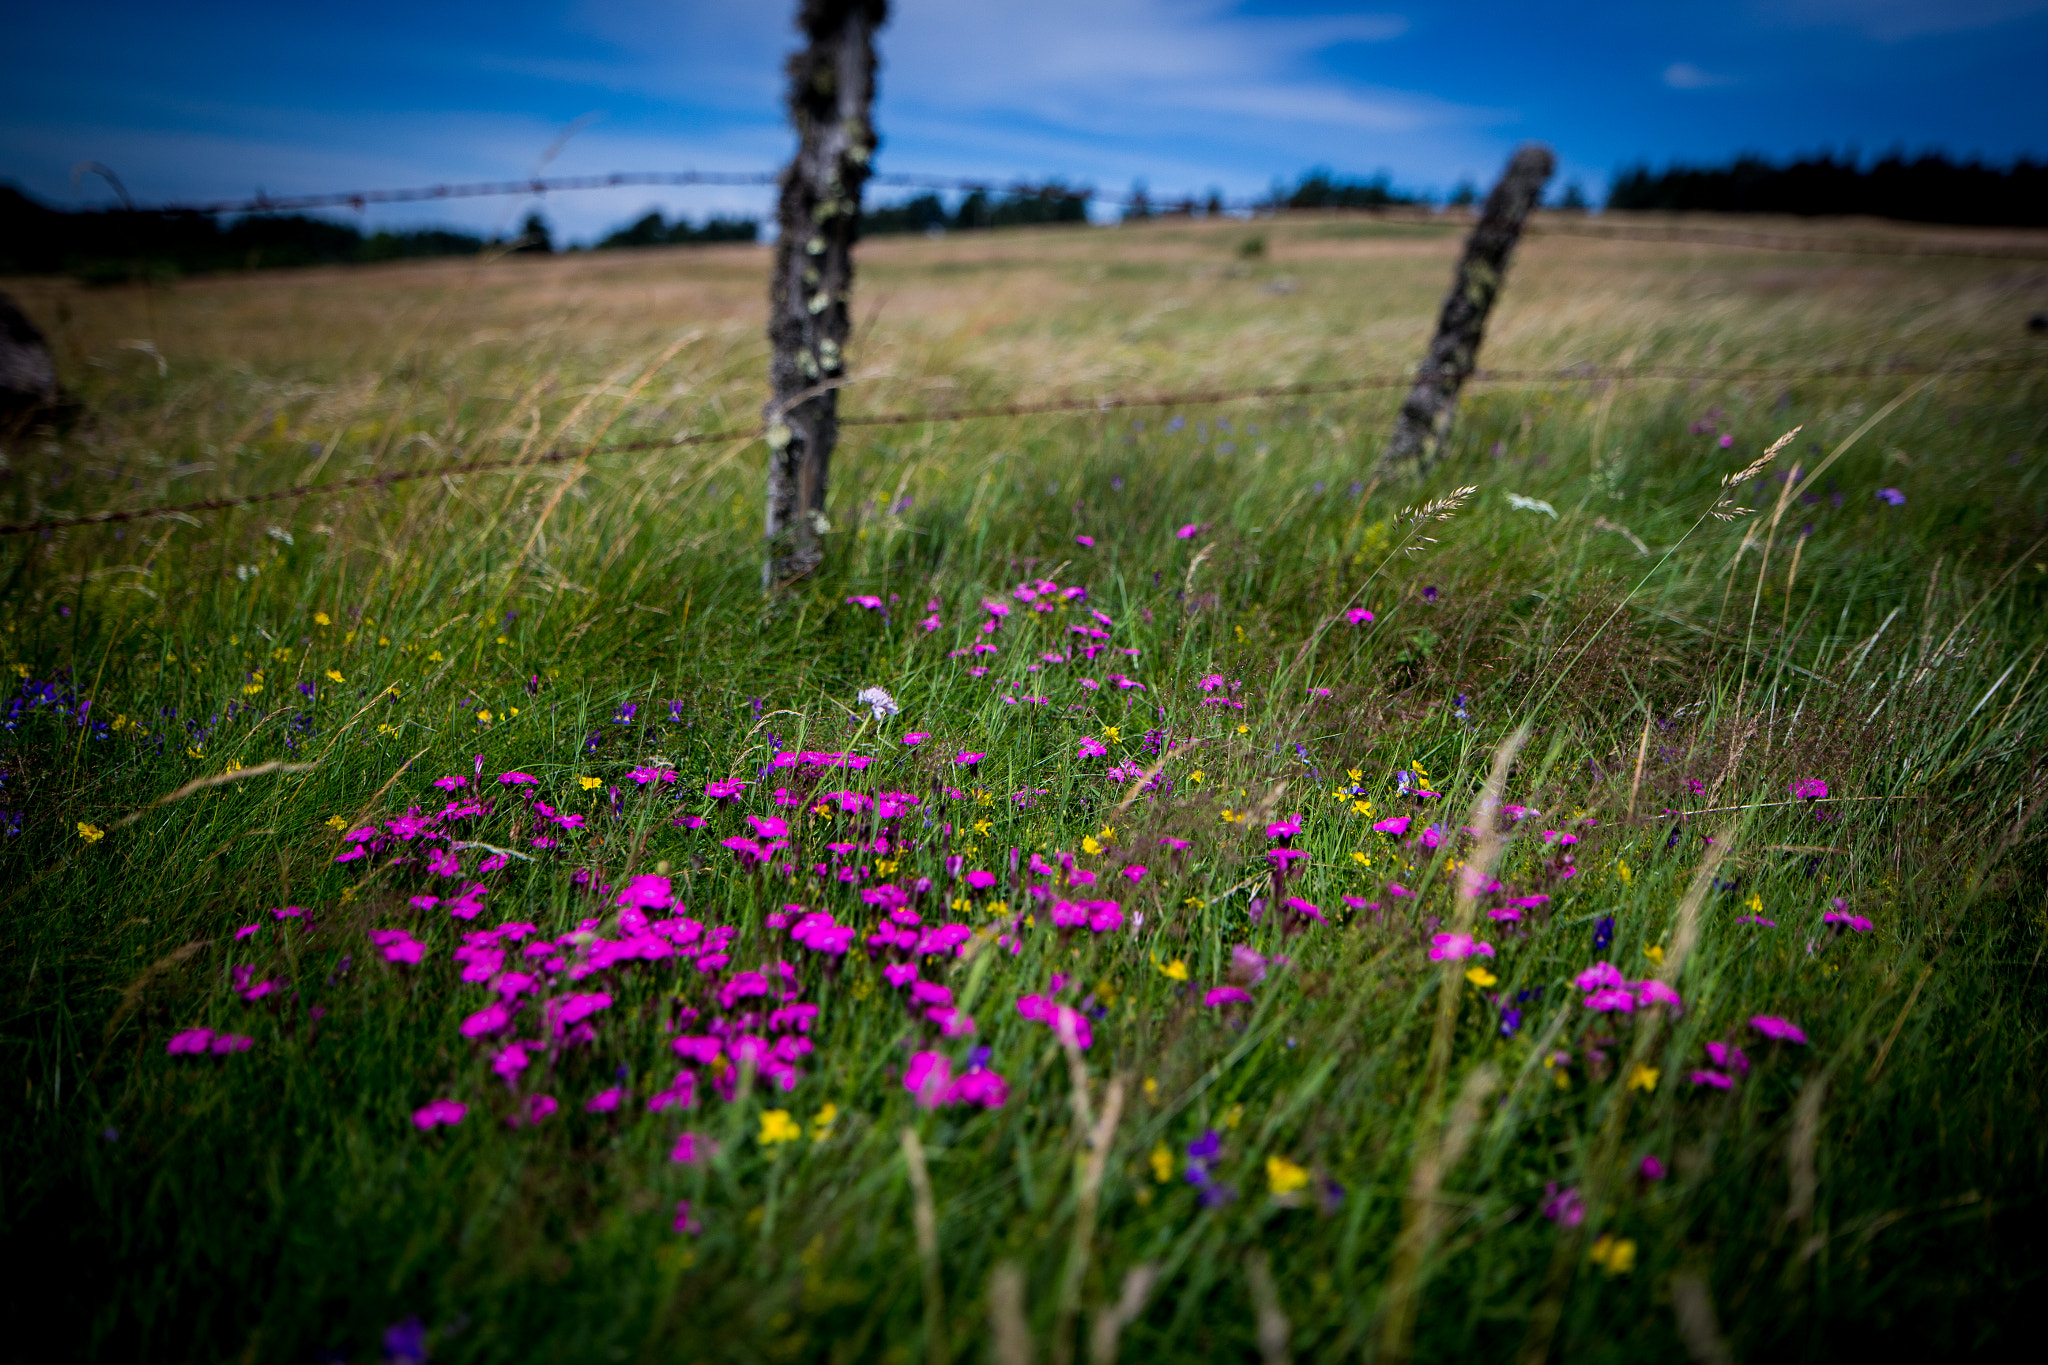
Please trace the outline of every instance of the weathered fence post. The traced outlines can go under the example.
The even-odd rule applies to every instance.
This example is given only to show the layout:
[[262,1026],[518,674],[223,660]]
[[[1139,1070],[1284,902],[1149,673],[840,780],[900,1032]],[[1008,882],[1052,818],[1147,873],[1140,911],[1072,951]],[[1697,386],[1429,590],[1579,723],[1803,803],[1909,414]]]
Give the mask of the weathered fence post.
[[1461,387],[1474,369],[1488,315],[1502,287],[1509,257],[1555,166],[1550,149],[1531,143],[1518,149],[1487,199],[1480,218],[1471,232],[1415,384],[1400,409],[1396,428],[1379,461],[1382,472],[1424,471],[1438,457],[1449,429]]
[[798,147],[781,180],[769,323],[771,398],[763,411],[769,448],[764,584],[770,586],[809,573],[821,562],[829,462],[837,435],[836,390],[843,380],[853,274],[852,249],[858,234],[862,193],[877,140],[870,122],[875,72],[874,35],[887,16],[887,0],[802,0],[797,22],[807,44],[788,60],[790,114],[798,136]]

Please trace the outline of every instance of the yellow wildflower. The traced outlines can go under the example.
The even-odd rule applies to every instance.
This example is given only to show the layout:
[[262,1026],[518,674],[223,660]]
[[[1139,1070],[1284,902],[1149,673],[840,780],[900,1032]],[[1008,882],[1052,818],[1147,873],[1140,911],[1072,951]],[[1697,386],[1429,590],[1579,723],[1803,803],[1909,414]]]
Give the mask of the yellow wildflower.
[[595,790],[603,785],[603,779],[590,775],[581,775],[578,779],[580,788],[586,791]]
[[1373,813],[1373,808],[1369,802],[1362,800],[1357,800],[1352,803],[1354,811],[1357,815],[1370,817]]
[[976,821],[973,827],[977,833],[986,835],[990,833],[992,829],[992,821],[985,818]]
[[1483,989],[1497,984],[1498,978],[1483,967],[1476,966],[1467,970],[1465,974],[1466,979],[1476,986]]
[[1225,1113],[1222,1119],[1223,1126],[1228,1129],[1234,1130],[1241,1124],[1245,1111],[1245,1107],[1241,1102],[1233,1105]]
[[1657,1086],[1660,1074],[1659,1070],[1639,1063],[1634,1066],[1627,1082],[1627,1089],[1640,1089],[1646,1092],[1653,1092]]
[[1112,742],[1120,742],[1120,727],[1116,726],[1105,726],[1103,732],[1105,738]]
[[838,1114],[836,1104],[827,1101],[817,1112],[811,1121],[811,1137],[813,1141],[824,1141],[828,1136]]
[[96,825],[88,822],[77,822],[77,830],[79,837],[88,843],[96,843],[104,837],[104,831]]
[[316,625],[326,627],[332,624],[330,617],[323,611],[315,613],[313,619]]
[[1361,769],[1357,768],[1349,768],[1346,773],[1354,783],[1361,781],[1363,774]]
[[477,711],[476,718],[479,723],[488,725],[494,718],[493,714],[488,708]]
[[1103,852],[1103,846],[1093,835],[1083,837],[1082,845],[1083,851],[1090,856],[1097,855]]
[[1603,1234],[1594,1243],[1588,1254],[1590,1260],[1601,1266],[1611,1275],[1624,1275],[1633,1271],[1636,1255],[1636,1243],[1631,1239],[1618,1239],[1609,1234]]
[[1168,979],[1180,982],[1186,982],[1189,978],[1189,970],[1184,960],[1177,958],[1163,965],[1159,969]]
[[1205,771],[1201,769],[1197,769],[1189,774],[1189,781],[1195,785],[1199,785],[1205,780]]
[[342,816],[338,814],[328,818],[325,822],[326,826],[338,830],[346,830],[348,821]]
[[874,866],[877,873],[884,876],[892,875],[897,870],[898,862],[894,860],[877,860]]
[[1156,1077],[1147,1076],[1143,1083],[1143,1093],[1148,1101],[1157,1102],[1159,1087]]
[[325,677],[329,680],[335,683],[345,683],[345,676],[338,670],[330,668],[325,673]]
[[773,1109],[762,1112],[758,1142],[765,1147],[795,1140],[801,1136],[801,1130],[786,1109]]
[[1664,948],[1660,945],[1650,945],[1644,948],[1644,955],[1655,964],[1661,965],[1664,960]]
[[1617,859],[1615,867],[1616,874],[1623,884],[1632,884],[1633,874],[1632,870],[1626,861]]
[[1283,1156],[1275,1154],[1268,1157],[1266,1167],[1270,1190],[1275,1196],[1285,1196],[1301,1189],[1308,1183],[1309,1173],[1305,1168]]
[[1242,734],[1248,733],[1249,729],[1248,724],[1240,724],[1237,728],[1237,733]]
[[1366,854],[1361,851],[1353,851],[1350,855],[1353,861],[1361,865],[1370,866],[1370,861]]
[[1156,1144],[1149,1157],[1149,1162],[1156,1182],[1164,1184],[1171,1180],[1174,1172],[1175,1160],[1171,1148],[1162,1140]]

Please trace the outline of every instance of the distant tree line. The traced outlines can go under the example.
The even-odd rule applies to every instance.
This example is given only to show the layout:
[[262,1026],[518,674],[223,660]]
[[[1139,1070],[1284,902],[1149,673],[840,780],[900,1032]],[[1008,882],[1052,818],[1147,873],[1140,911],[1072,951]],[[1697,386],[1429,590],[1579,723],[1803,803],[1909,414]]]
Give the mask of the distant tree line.
[[2004,167],[1973,160],[1959,163],[1938,152],[1911,158],[1897,152],[1864,166],[1854,155],[1839,159],[1825,153],[1778,165],[1758,155],[1745,155],[1721,166],[1674,164],[1659,172],[1642,163],[1618,172],[1606,202],[1609,209],[1873,216],[1910,221],[1991,226],[2048,226],[2048,165],[2023,157]]
[[[489,249],[542,255],[556,250],[548,223],[540,213],[528,213],[519,234],[506,240],[444,229],[363,232],[352,225],[304,215],[249,215],[227,222],[201,212],[112,209],[69,211],[49,208],[10,186],[0,185],[0,274],[67,273],[96,284],[234,270],[377,262],[414,258],[476,255]],[[599,241],[598,248],[755,241],[759,226],[757,220],[715,217],[696,227],[683,218],[669,225],[657,211]]]
[[994,195],[979,189],[968,192],[950,212],[938,194],[927,192],[901,202],[864,208],[861,221],[861,234],[867,236],[945,231],[969,231],[1003,227],[1088,222],[1087,205],[1094,191],[1086,187],[1071,189],[1055,179],[1042,186],[1016,188]]
[[596,243],[596,249],[609,249],[669,245],[698,245],[737,242],[753,243],[759,239],[760,222],[752,218],[717,216],[709,218],[700,226],[694,226],[685,218],[679,216],[673,224],[667,223],[660,211],[650,211],[630,225],[613,232]]

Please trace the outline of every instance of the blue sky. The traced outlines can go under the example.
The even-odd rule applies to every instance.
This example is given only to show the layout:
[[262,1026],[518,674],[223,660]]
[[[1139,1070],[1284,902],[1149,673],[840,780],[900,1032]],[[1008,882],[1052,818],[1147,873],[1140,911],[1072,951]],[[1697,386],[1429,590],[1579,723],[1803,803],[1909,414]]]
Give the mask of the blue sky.
[[[1154,190],[1252,194],[1317,163],[1441,194],[1465,176],[1486,183],[1517,141],[1543,139],[1596,198],[1616,166],[1640,159],[1718,159],[1741,150],[1940,148],[1997,159],[2048,154],[2048,0],[1740,0],[1350,5],[1303,0],[898,0],[883,41],[881,170],[1011,178],[1056,175],[1121,191],[1142,176]],[[589,0],[579,3],[360,0],[352,6],[163,3],[23,5],[0,55],[0,175],[55,203],[104,202],[105,186],[71,179],[77,161],[107,162],[141,201],[380,187],[528,175],[565,128],[584,120],[548,170],[771,169],[789,152],[778,89],[795,0]],[[764,209],[765,191],[697,189],[560,195],[542,207],[563,234],[583,240],[652,206],[691,214]],[[489,200],[375,211],[365,225],[440,223],[490,230],[512,223],[531,202]]]

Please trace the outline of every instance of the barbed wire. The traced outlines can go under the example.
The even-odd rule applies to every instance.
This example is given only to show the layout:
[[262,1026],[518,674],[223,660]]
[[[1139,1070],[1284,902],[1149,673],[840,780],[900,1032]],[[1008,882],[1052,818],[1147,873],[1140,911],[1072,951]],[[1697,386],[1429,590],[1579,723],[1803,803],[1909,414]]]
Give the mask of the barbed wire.
[[[12,524],[0,524],[0,538],[196,514],[366,490],[381,490],[420,480],[536,468],[601,456],[761,439],[763,427],[736,427],[593,447],[559,448],[534,455],[479,460],[348,478],[263,492]],[[2048,367],[2048,350],[2038,355],[2004,355],[1948,363],[1892,362],[1798,368],[1642,366],[1606,367],[1579,365],[1550,370],[1475,371],[1468,384],[1574,383],[1649,380],[1692,382],[1790,382],[1937,375],[1985,375],[2028,372]],[[1103,413],[1139,409],[1210,406],[1239,402],[1327,396],[1407,387],[1416,380],[1413,372],[1336,381],[1131,395],[1115,395],[933,410],[838,415],[840,426],[875,427],[934,424],[1067,413]]]
[[[196,214],[212,216],[287,213],[329,208],[364,210],[371,206],[444,201],[481,197],[520,196],[632,187],[767,187],[779,183],[779,172],[686,171],[631,172],[433,185],[409,188],[272,195],[261,192],[249,198],[133,206],[121,210],[147,214]],[[1604,223],[1550,212],[1530,220],[1529,235],[1729,246],[1773,251],[2030,260],[2048,259],[2048,244],[1958,242],[1863,236],[1811,237],[1800,234]],[[1116,194],[1054,180],[1038,182],[906,173],[873,175],[867,183],[888,188],[1009,195],[1019,199],[1078,200],[1123,209],[1143,207],[1158,217],[1177,217],[1195,210],[1260,216],[1331,211],[1323,208],[1291,208],[1278,198],[1214,200],[1196,195]],[[1363,209],[1384,221],[1459,229],[1467,223],[1396,205],[1391,210]],[[1916,225],[1971,232],[1965,225]]]

